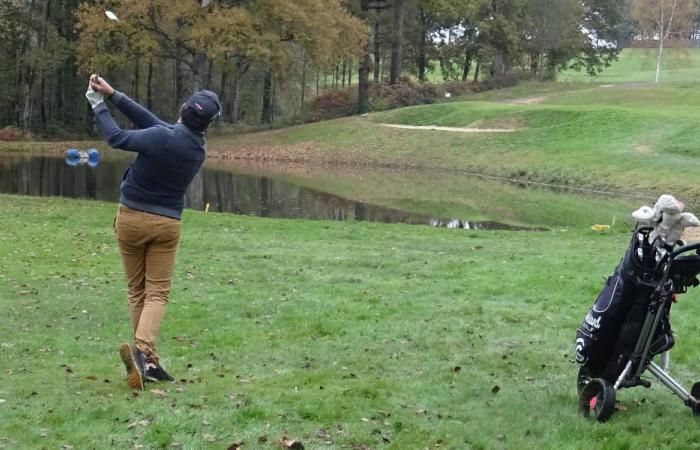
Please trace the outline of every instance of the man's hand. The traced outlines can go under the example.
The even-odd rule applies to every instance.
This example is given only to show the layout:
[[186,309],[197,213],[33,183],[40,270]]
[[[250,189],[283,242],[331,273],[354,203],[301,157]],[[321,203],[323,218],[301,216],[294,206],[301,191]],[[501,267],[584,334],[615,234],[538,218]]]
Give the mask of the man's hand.
[[90,78],[90,83],[89,81],[90,86],[94,91],[105,95],[110,97],[114,94],[114,90],[111,85],[98,75],[93,73]]
[[100,104],[104,102],[104,98],[102,93],[95,91],[92,86],[92,83],[89,83],[87,91],[85,95],[91,106],[93,110],[96,107]]

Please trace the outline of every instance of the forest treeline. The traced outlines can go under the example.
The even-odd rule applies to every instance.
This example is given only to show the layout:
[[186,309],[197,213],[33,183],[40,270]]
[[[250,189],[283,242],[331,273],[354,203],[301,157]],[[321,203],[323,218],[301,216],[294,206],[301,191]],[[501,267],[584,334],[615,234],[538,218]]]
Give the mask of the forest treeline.
[[[168,120],[175,120],[180,105],[191,92],[204,87],[216,91],[223,100],[223,124],[255,124],[291,121],[308,114],[317,99],[341,89],[352,102],[351,113],[364,113],[382,103],[372,97],[386,91],[376,87],[445,81],[471,84],[525,73],[539,79],[551,79],[563,67],[597,73],[619,54],[619,42],[635,33],[628,2],[621,0],[125,0],[103,1],[56,0],[0,0],[0,127],[12,126],[42,135],[62,136],[90,132],[93,126],[89,107],[84,97],[88,73],[99,73],[121,90]],[[111,20],[104,12],[112,11],[118,20]]]

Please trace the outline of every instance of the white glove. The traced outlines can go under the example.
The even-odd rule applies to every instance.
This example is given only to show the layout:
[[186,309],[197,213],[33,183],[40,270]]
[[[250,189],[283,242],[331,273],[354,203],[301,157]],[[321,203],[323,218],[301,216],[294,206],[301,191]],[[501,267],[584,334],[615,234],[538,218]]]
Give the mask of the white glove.
[[100,104],[104,102],[104,98],[102,93],[93,90],[93,89],[90,85],[85,95],[87,99],[91,105],[92,109],[93,109]]

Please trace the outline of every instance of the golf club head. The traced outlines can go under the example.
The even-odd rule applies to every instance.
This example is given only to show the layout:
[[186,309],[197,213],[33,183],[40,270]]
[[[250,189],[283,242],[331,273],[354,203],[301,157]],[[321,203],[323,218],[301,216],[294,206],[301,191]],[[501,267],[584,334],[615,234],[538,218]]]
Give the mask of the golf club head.
[[113,21],[119,21],[119,19],[117,15],[113,12],[109,10],[107,10],[106,9],[105,14],[107,17],[109,19]]

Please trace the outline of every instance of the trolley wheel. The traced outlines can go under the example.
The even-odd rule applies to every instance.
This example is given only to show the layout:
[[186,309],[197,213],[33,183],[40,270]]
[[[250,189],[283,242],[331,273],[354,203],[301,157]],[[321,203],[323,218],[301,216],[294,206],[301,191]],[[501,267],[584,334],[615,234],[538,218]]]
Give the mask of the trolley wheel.
[[592,377],[591,376],[589,369],[584,367],[580,367],[578,371],[577,378],[577,395],[581,396],[581,393]]
[[589,381],[583,389],[579,397],[579,412],[585,417],[590,417],[594,418],[599,422],[605,422],[611,417],[615,410],[615,391],[612,385],[604,379],[598,378],[594,378]]
[[690,406],[693,411],[693,414],[697,416],[700,415],[700,381],[693,384],[691,391],[691,395],[693,398],[694,403]]

